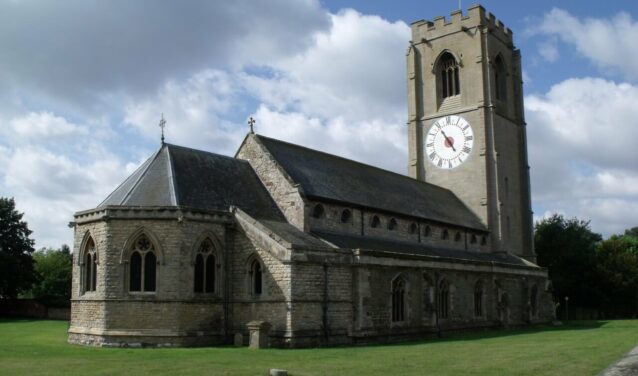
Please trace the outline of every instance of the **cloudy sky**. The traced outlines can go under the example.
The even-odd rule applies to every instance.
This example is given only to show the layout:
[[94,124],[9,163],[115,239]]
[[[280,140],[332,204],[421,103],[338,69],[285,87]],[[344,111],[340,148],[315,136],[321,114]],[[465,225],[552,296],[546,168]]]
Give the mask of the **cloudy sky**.
[[[406,171],[407,158],[405,58],[411,21],[449,14],[459,6],[458,0],[404,1],[325,0],[217,1],[61,1],[0,0],[0,196],[14,197],[34,233],[37,247],[57,247],[72,240],[72,232],[67,226],[73,212],[94,207],[159,146],[160,132],[157,125],[162,112],[167,120],[166,141],[232,156],[247,130],[246,121],[250,115],[257,119],[257,133],[319,149],[402,173]],[[537,219],[554,212],[591,221],[592,229],[607,236],[638,224],[638,4],[634,1],[548,1],[520,2],[491,0],[481,3],[514,31],[516,45],[522,50],[534,212]]]

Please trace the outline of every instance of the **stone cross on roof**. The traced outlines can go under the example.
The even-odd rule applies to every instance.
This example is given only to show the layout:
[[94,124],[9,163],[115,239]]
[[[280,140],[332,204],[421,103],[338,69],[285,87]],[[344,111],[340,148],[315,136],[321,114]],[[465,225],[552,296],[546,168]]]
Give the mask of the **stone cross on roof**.
[[256,120],[251,116],[248,121],[248,123],[250,127],[250,133],[252,134],[254,133],[253,126],[255,124]]
[[163,116],[163,114],[162,112],[160,123],[159,121],[159,126],[161,129],[161,142],[163,146],[165,138],[164,135],[164,129],[166,125],[166,122]]

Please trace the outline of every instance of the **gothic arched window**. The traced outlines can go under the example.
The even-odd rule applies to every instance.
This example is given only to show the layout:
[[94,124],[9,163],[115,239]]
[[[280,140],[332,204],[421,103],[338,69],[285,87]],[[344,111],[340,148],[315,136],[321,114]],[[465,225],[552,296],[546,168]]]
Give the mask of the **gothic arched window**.
[[392,322],[400,322],[405,321],[405,302],[406,286],[404,279],[398,276],[392,283]]
[[397,222],[396,219],[392,218],[391,218],[388,224],[388,229],[392,231],[396,230],[397,226]]
[[195,262],[194,292],[199,293],[214,293],[216,286],[216,260],[214,252],[214,245],[210,239],[205,239],[201,244],[198,250]]
[[507,99],[507,74],[506,67],[500,54],[495,58],[494,65],[494,73],[495,93],[496,99],[502,101]]
[[312,213],[312,217],[316,218],[320,218],[323,217],[324,213],[324,206],[321,204],[316,204],[313,209]]
[[482,317],[483,315],[483,293],[484,293],[482,281],[478,281],[475,286],[474,293],[474,313],[476,317]]
[[448,318],[449,312],[449,285],[446,280],[442,280],[439,284],[437,311],[439,318],[444,319]]
[[460,94],[459,65],[454,56],[450,52],[445,52],[440,58],[438,66],[438,72],[440,83],[440,89],[441,99],[458,95]]
[[371,220],[370,226],[373,228],[379,227],[380,225],[380,220],[378,216],[376,215],[374,215]]
[[129,290],[133,292],[154,292],[156,288],[157,259],[154,248],[152,244],[146,235],[143,234],[138,236],[132,245],[129,267]]
[[262,266],[258,258],[251,261],[249,273],[250,292],[252,296],[257,296],[262,294],[263,283]]
[[349,209],[345,209],[342,211],[341,218],[341,222],[344,223],[349,223],[351,219],[351,212]]
[[462,236],[460,232],[456,232],[454,240],[457,242],[461,241],[462,237]]
[[424,235],[425,237],[429,237],[431,234],[431,230],[430,226],[426,226],[424,230]]
[[441,235],[441,239],[445,240],[449,239],[449,233],[447,229],[445,231],[444,229]]
[[416,223],[412,223],[409,228],[409,233],[412,234],[416,234],[418,230],[418,225]]
[[84,292],[92,291],[96,290],[97,259],[97,254],[95,244],[92,238],[90,236],[85,244],[84,253],[84,263],[83,267],[84,279]]

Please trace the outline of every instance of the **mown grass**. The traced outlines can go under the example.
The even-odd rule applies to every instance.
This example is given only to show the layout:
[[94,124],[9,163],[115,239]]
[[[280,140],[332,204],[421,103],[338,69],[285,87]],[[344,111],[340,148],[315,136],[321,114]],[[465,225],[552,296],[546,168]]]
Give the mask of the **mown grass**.
[[66,344],[67,323],[58,321],[0,320],[0,375],[72,375],[76,374],[107,375],[163,375],[267,375],[270,368],[285,368],[292,376],[311,375],[569,375],[595,375],[638,344],[638,320],[576,322],[560,327],[540,326],[516,331],[491,331],[461,335],[442,339],[389,345],[289,350],[278,349],[258,350],[230,347],[163,349],[126,349],[92,348]]

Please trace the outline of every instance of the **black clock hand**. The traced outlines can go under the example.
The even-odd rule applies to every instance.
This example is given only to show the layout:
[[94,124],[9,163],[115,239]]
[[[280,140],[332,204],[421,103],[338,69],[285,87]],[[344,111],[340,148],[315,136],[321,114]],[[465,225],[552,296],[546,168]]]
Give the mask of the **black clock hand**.
[[451,141],[450,140],[443,130],[441,130],[441,132],[443,135],[445,139],[450,145],[454,152],[456,152],[456,150],[453,145],[453,142]]

